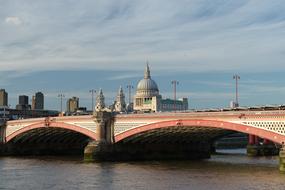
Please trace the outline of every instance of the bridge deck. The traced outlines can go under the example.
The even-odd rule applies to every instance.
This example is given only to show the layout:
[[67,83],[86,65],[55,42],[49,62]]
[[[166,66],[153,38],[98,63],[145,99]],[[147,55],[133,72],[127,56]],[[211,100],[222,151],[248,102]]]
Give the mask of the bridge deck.
[[[277,135],[285,136],[285,110],[252,111],[248,110],[243,110],[241,111],[231,111],[209,112],[176,112],[178,113],[170,112],[156,113],[134,114],[118,114],[114,116],[112,124],[114,136],[121,134],[134,129],[138,132],[143,128],[146,130],[157,126],[168,127],[164,125],[171,125],[177,127],[179,123],[183,125],[179,127],[185,127],[186,124],[196,127],[208,127],[221,128],[230,130],[234,130],[251,134],[260,131],[255,135],[264,136],[273,133],[273,137],[269,138],[274,140],[277,138],[276,142],[283,142],[282,138]],[[6,136],[19,134],[35,127],[60,127],[68,129],[74,129],[78,132],[84,132],[90,136],[96,136],[97,124],[93,115],[86,115],[82,116],[76,116],[54,117],[29,119],[10,121],[7,122]],[[179,122],[180,120],[184,122]]]

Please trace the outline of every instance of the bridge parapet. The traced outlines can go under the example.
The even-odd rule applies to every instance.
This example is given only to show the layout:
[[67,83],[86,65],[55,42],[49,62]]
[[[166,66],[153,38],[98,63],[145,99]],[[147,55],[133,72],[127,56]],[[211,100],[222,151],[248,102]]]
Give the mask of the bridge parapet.
[[274,120],[271,120],[267,121],[248,121],[242,122],[240,123],[251,127],[262,129],[264,130],[273,132],[281,135],[285,135],[285,121],[283,121],[279,120],[279,121]]

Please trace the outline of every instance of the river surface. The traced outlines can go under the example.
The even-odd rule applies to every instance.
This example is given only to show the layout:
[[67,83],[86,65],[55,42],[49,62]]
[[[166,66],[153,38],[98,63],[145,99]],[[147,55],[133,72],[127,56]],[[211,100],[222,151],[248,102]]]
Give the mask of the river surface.
[[245,155],[244,149],[229,151],[222,151],[231,154],[219,155],[213,155],[211,159],[202,161],[157,161],[117,163],[118,162],[98,163],[83,163],[79,157],[0,157],[0,189],[32,189],[36,190],[45,189],[112,189],[152,189],[156,190],[177,189],[186,189],[209,190],[215,189],[219,190],[250,189],[263,190],[285,189],[285,175],[280,174],[278,170],[278,157],[270,157],[250,158]]

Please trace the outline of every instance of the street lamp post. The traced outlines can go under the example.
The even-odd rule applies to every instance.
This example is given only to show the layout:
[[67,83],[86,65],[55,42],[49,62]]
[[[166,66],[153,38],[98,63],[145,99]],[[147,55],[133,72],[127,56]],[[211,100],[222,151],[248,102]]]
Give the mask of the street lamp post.
[[129,106],[131,102],[131,91],[134,87],[131,85],[127,85],[128,92],[129,98]]
[[239,106],[238,99],[238,81],[240,78],[240,76],[236,74],[233,76],[233,79],[235,79],[235,84],[236,90],[235,97],[236,101],[235,99],[236,102],[235,102],[237,106]]
[[66,96],[63,94],[59,94],[58,96],[60,99],[60,108],[62,114],[62,99]]
[[96,90],[92,89],[88,91],[90,92],[88,93],[91,93],[92,99],[92,113],[94,110],[94,95],[96,92]]
[[172,80],[174,81],[171,81],[171,85],[172,83],[174,90],[173,88],[174,92],[174,112],[176,112],[176,86],[180,83],[176,80]]

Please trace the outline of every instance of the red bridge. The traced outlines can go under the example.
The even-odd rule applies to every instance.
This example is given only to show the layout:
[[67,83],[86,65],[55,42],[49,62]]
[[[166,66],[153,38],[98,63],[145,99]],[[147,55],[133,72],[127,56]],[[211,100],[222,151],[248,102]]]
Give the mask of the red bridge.
[[[16,154],[25,154],[30,152],[42,154],[46,151],[65,152],[74,153],[84,150],[85,160],[97,159],[110,160],[142,159],[171,158],[210,158],[211,148],[216,140],[231,133],[238,132],[249,134],[249,146],[256,147],[257,137],[264,139],[264,145],[272,141],[277,145],[284,145],[285,141],[285,110],[267,111],[248,111],[204,112],[169,113],[133,114],[114,114],[110,112],[101,111],[89,116],[52,117],[48,118],[30,119],[9,121],[1,127],[0,139],[4,147],[4,152],[12,152]],[[280,150],[280,170],[284,172],[284,166],[283,159],[285,160],[283,149]]]

